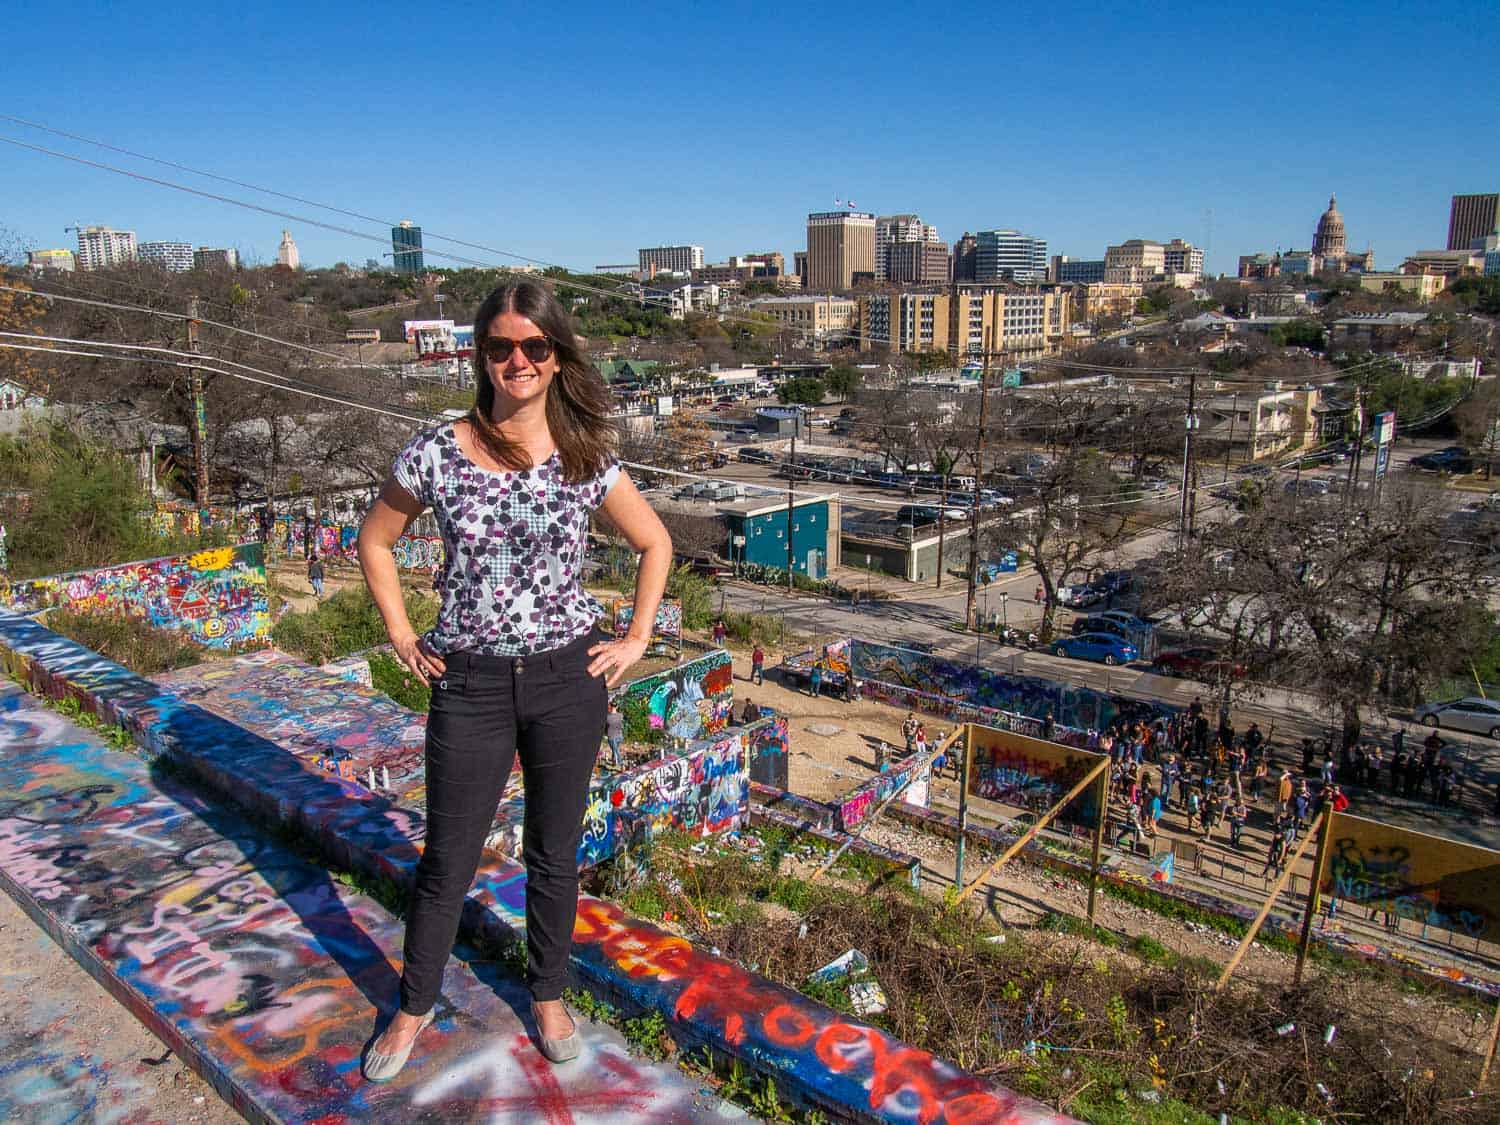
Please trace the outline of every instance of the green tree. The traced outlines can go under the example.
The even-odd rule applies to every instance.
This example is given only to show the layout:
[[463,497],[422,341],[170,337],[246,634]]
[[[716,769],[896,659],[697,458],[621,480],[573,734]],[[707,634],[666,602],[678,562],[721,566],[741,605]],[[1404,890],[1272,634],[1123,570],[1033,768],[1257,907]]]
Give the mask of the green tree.
[[846,364],[839,364],[831,368],[826,377],[826,388],[842,401],[846,401],[858,390],[862,380],[862,373],[856,368]]
[[810,376],[805,376],[789,380],[780,386],[777,392],[779,401],[785,404],[817,405],[822,403],[825,393],[825,385],[822,379]]
[[1302,318],[1277,327],[1270,332],[1271,342],[1278,346],[1303,347],[1316,351],[1323,351],[1325,344],[1325,337],[1322,323],[1315,319]]

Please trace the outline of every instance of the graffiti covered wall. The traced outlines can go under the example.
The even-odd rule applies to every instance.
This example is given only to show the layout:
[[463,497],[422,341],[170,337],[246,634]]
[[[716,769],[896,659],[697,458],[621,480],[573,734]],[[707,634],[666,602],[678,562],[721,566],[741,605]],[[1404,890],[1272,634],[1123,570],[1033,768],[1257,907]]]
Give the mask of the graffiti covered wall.
[[750,725],[743,732],[748,751],[750,781],[783,790],[789,789],[789,741],[788,720],[783,716],[774,716]]
[[728,652],[716,650],[704,656],[626,685],[617,696],[620,708],[628,716],[633,708],[644,707],[652,730],[660,730],[675,738],[686,740],[701,739],[723,730],[728,724],[733,703],[732,660]]
[[163,630],[180,631],[197,644],[221,650],[269,644],[270,621],[262,546],[256,542],[232,547],[212,548],[186,555],[166,557],[34,579],[0,588],[0,597],[15,611],[28,614],[50,608],[66,608],[77,611],[123,614]]
[[[679,599],[664,598],[658,608],[651,641],[652,646],[666,646],[674,649],[680,646],[682,639],[682,605]],[[615,636],[624,636],[633,620],[634,612],[633,600],[617,599],[611,604],[613,632]]]
[[911,650],[854,638],[851,645],[853,670],[866,695],[937,714],[956,722],[971,721],[991,724],[999,712],[1041,720],[1050,710],[1058,727],[1073,728],[1058,735],[1103,729],[1118,717],[1148,721],[1174,715],[1181,709],[1163,703],[1139,700],[1035,677],[1009,675]]
[[1500,852],[1422,833],[1344,813],[1336,813],[1333,822],[1330,849],[1320,885],[1323,894],[1430,926],[1452,931],[1476,940],[1500,942]]
[[[1045,811],[1067,794],[1105,756],[971,723],[968,728],[970,754],[969,791],[979,797],[1036,813]],[[1089,827],[1096,823],[1098,800],[1093,785],[1068,805],[1059,818]]]

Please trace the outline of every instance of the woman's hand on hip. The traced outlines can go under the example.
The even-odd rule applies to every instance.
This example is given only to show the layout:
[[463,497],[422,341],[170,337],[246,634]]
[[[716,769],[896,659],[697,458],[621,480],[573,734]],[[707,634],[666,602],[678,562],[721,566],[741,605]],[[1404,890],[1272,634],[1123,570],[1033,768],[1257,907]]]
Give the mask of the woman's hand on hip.
[[588,655],[592,658],[588,667],[589,674],[593,676],[605,676],[607,685],[612,688],[617,685],[631,667],[641,659],[647,647],[646,641],[627,636],[619,639],[602,642],[589,648]]
[[393,640],[392,644],[401,662],[415,675],[425,680],[437,676],[443,675],[445,671],[445,664],[441,657],[414,634],[407,634],[399,639]]

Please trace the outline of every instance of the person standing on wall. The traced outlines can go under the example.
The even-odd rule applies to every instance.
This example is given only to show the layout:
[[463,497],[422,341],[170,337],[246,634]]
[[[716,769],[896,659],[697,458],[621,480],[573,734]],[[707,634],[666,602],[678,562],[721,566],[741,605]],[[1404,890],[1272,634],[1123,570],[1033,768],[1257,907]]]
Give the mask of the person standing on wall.
[[[590,778],[606,727],[608,687],[619,683],[647,649],[672,557],[671,537],[616,460],[609,391],[585,356],[568,314],[548,287],[533,279],[517,279],[501,285],[485,300],[475,318],[475,405],[465,418],[421,432],[404,448],[361,528],[357,550],[361,567],[400,660],[433,687],[426,737],[426,837],[407,918],[399,1011],[367,1050],[362,1066],[368,1080],[387,1081],[400,1072],[431,1015],[470,885],[506,779],[518,752],[526,785],[522,853],[527,872],[526,905],[527,977],[541,1050],[554,1063],[577,1057],[577,1027],[562,1003],[577,907],[577,851]],[[590,512],[601,508],[640,556],[631,631],[616,640],[595,628],[604,611],[581,587]],[[431,508],[446,546],[438,624],[419,638],[408,622],[392,548],[420,513]]]

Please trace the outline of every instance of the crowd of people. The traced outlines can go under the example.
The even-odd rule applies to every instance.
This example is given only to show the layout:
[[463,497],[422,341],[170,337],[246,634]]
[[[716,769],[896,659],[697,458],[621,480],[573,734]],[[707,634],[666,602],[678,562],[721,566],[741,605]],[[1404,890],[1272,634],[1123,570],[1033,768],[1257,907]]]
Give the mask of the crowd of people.
[[1188,710],[1172,718],[1118,720],[1103,732],[1090,734],[1090,747],[1112,758],[1110,795],[1115,847],[1137,847],[1143,839],[1154,839],[1168,814],[1179,819],[1179,831],[1207,842],[1223,831],[1231,848],[1244,847],[1244,830],[1251,819],[1264,820],[1270,837],[1262,875],[1279,875],[1297,840],[1327,807],[1344,812],[1352,804],[1347,790],[1389,789],[1392,794],[1442,805],[1456,805],[1461,797],[1461,775],[1450,758],[1444,739],[1433,730],[1419,747],[1407,748],[1405,730],[1397,730],[1386,747],[1371,739],[1346,739],[1336,752],[1332,740],[1301,739],[1299,772],[1293,773],[1292,762],[1278,762],[1267,736],[1255,722],[1239,732],[1225,715],[1215,731],[1200,700],[1195,698]]

